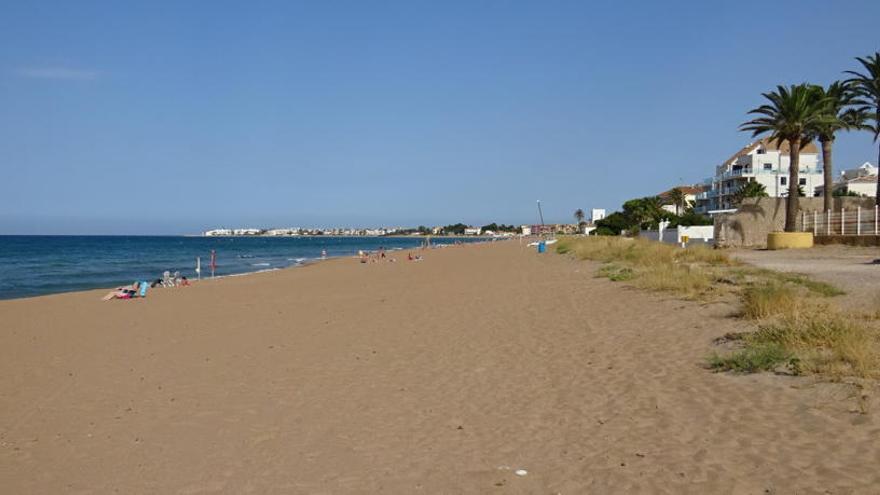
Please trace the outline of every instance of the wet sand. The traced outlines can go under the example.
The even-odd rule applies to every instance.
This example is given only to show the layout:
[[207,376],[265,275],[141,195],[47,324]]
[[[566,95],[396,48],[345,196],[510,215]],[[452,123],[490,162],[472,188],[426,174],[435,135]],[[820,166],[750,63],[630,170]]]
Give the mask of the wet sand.
[[301,268],[205,282],[186,288],[154,290],[143,300],[101,302],[102,290],[0,302],[0,485],[5,493],[500,493],[571,494],[592,493],[877,493],[880,487],[880,425],[875,412],[860,414],[850,386],[768,374],[747,376],[711,373],[701,367],[715,337],[746,326],[727,316],[731,307],[683,302],[593,277],[595,266],[550,253],[540,255],[513,242],[430,250],[422,262],[409,262],[361,264],[351,259],[333,260]]

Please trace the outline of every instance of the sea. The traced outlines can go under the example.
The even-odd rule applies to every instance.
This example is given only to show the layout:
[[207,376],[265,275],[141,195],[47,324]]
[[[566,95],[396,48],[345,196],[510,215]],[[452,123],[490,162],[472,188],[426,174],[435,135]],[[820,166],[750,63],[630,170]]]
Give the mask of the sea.
[[[359,251],[402,250],[421,247],[424,237],[348,237],[326,236],[258,237],[115,236],[0,236],[0,299],[10,299],[97,288],[113,287],[139,280],[151,281],[161,277],[164,271],[177,272],[192,280],[196,279],[196,258],[201,257],[201,278],[211,277],[210,259],[212,250],[216,253],[216,277],[295,267],[321,259],[323,250],[330,257],[355,256]],[[431,243],[436,246],[462,242],[486,241],[480,238],[432,238]]]

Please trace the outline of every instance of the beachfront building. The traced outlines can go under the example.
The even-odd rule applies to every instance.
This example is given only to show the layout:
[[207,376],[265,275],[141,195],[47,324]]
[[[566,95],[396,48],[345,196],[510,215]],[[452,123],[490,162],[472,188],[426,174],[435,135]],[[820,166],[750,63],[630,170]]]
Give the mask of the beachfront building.
[[[706,180],[707,190],[695,195],[696,210],[704,213],[717,210],[735,209],[734,194],[748,182],[757,182],[763,185],[769,197],[786,197],[788,191],[789,161],[789,147],[787,141],[780,144],[766,138],[759,141],[751,143],[740,150],[716,167],[714,177]],[[801,150],[800,156],[799,185],[807,197],[814,196],[816,188],[823,184],[822,169],[819,164],[818,148],[811,142]]]
[[481,228],[479,227],[468,227],[464,229],[464,235],[480,235],[481,233]]
[[209,230],[204,232],[204,236],[229,236],[233,235],[232,229],[215,229]]
[[606,210],[598,208],[591,209],[590,224],[594,224],[596,222],[605,218],[606,216]]
[[[834,194],[855,194],[865,197],[876,197],[878,168],[867,162],[866,162],[858,167],[841,171],[838,179],[835,183],[833,187]],[[820,196],[824,194],[824,186],[820,185],[816,190],[816,195]]]
[[870,162],[864,162],[861,166],[851,169],[844,170],[840,172],[840,181],[872,176],[876,178],[878,174],[878,167],[873,166]]

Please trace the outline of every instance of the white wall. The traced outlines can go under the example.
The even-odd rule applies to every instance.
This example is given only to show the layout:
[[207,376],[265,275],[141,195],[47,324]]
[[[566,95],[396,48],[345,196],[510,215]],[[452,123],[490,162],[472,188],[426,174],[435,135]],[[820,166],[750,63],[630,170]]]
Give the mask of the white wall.
[[858,183],[851,183],[847,184],[847,190],[854,192],[858,194],[867,196],[872,197],[876,197],[877,185],[878,184],[874,183],[856,182]]
[[714,239],[714,225],[709,225],[705,226],[679,226],[677,229],[677,242],[681,242],[682,236],[688,236],[690,241],[694,241],[698,240],[703,241],[710,241]]
[[[665,229],[662,233],[662,242],[677,244],[682,243],[681,238],[685,235],[689,237],[689,244],[706,242],[707,243],[714,240],[714,225],[706,226],[690,226],[688,227],[680,226],[674,229]],[[660,232],[657,230],[649,230],[638,233],[640,238],[656,241],[660,240]]]

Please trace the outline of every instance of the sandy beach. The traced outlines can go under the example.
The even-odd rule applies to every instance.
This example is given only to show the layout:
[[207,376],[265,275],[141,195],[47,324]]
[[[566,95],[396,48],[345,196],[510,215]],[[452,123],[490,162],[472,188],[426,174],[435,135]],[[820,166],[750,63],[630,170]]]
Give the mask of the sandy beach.
[[405,253],[397,253],[398,263],[359,264],[355,259],[337,259],[300,268],[198,283],[192,287],[154,290],[143,300],[101,302],[102,290],[0,302],[0,484],[4,493],[286,493],[474,493],[547,494],[618,493],[843,494],[880,492],[880,425],[876,411],[861,413],[851,387],[798,377],[712,373],[702,366],[715,338],[747,325],[729,317],[731,306],[685,302],[594,277],[596,265],[551,253],[539,255],[514,241],[427,251],[423,262],[407,262]]

